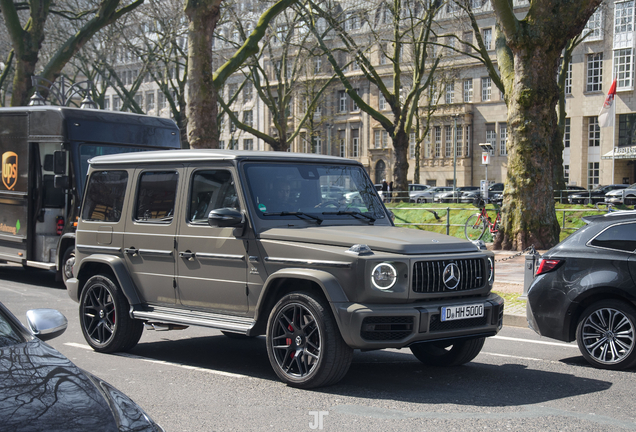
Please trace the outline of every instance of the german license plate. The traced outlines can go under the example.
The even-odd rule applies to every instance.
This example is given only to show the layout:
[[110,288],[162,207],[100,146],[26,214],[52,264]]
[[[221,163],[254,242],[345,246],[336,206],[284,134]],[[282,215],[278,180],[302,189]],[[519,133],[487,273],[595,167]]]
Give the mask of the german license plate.
[[441,321],[449,321],[482,317],[484,316],[484,304],[473,304],[471,305],[465,305],[445,307],[441,307]]

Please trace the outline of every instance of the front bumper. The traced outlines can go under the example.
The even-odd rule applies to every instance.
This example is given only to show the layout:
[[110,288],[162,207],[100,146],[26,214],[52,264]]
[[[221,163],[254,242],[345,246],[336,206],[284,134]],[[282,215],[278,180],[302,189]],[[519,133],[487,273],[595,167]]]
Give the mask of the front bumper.
[[[418,342],[458,338],[492,336],[498,333],[502,326],[504,300],[498,295],[492,293],[485,297],[474,297],[413,303],[401,305],[385,305],[350,303],[333,303],[341,334],[348,345],[356,349],[402,348]],[[478,304],[484,303],[484,317],[471,318],[442,322],[440,318],[442,307]]]

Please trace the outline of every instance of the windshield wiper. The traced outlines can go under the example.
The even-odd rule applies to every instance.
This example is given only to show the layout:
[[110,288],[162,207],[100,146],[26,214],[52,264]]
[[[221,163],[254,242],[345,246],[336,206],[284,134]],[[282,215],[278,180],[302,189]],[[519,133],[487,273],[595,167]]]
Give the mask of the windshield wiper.
[[370,224],[373,224],[376,220],[376,219],[368,215],[362,213],[358,211],[338,211],[336,212],[322,212],[323,215],[349,215],[354,217],[358,219],[363,218],[368,220]]
[[282,211],[284,212],[264,213],[262,214],[265,216],[296,216],[302,219],[305,217],[312,219],[316,221],[319,226],[323,221],[321,218],[307,214],[303,212],[294,212]]

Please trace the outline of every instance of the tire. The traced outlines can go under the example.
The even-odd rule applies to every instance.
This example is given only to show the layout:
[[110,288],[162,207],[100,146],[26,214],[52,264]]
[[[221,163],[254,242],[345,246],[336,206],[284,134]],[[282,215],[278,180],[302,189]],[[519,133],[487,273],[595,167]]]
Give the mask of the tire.
[[585,309],[579,320],[576,332],[576,338],[579,349],[585,359],[593,366],[601,369],[620,370],[628,369],[636,363],[636,317],[636,309],[629,304],[616,300],[611,299],[597,302]]
[[481,338],[467,339],[456,341],[428,342],[420,343],[410,346],[411,351],[415,356],[419,360],[424,364],[430,366],[458,366],[469,362],[475,358],[481,350],[486,339],[482,336]]
[[631,197],[625,197],[623,204],[627,206],[636,204],[636,198],[635,200],[633,196],[629,196]]
[[73,277],[73,266],[75,262],[75,255],[74,246],[66,249],[61,261],[60,266],[61,278],[64,283],[69,279]]
[[583,200],[583,204],[587,205],[592,203],[592,200],[588,198],[587,198]]
[[295,292],[282,297],[270,313],[267,328],[266,341],[268,356],[273,369],[281,381],[293,387],[308,389],[335,384],[345,376],[351,364],[353,351],[342,338],[327,302],[314,294],[302,292]]
[[79,310],[80,324],[84,336],[89,345],[97,352],[110,353],[129,350],[137,344],[143,332],[143,322],[129,317],[129,303],[116,282],[112,276],[104,275],[97,275],[90,278],[85,284],[81,294]]
[[244,334],[231,332],[227,331],[221,331],[222,334],[227,337],[231,339],[239,340],[243,340],[252,339],[256,337],[254,336],[249,336]]
[[486,227],[486,223],[480,214],[477,213],[470,216],[467,220],[465,224],[465,235],[467,239],[472,241],[481,239],[485,233]]

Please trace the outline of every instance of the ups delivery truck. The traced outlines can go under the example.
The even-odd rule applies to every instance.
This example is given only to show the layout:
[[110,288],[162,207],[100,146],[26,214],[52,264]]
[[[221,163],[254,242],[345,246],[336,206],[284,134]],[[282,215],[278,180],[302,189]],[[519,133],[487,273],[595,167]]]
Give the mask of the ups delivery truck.
[[11,262],[33,267],[57,271],[58,277],[64,280],[72,276],[72,266],[74,261],[75,227],[88,167],[88,160],[95,156],[119,153],[180,148],[179,130],[173,120],[163,118],[118,112],[50,106],[30,107],[0,108],[0,150],[2,169],[2,181],[0,185],[0,262]]

